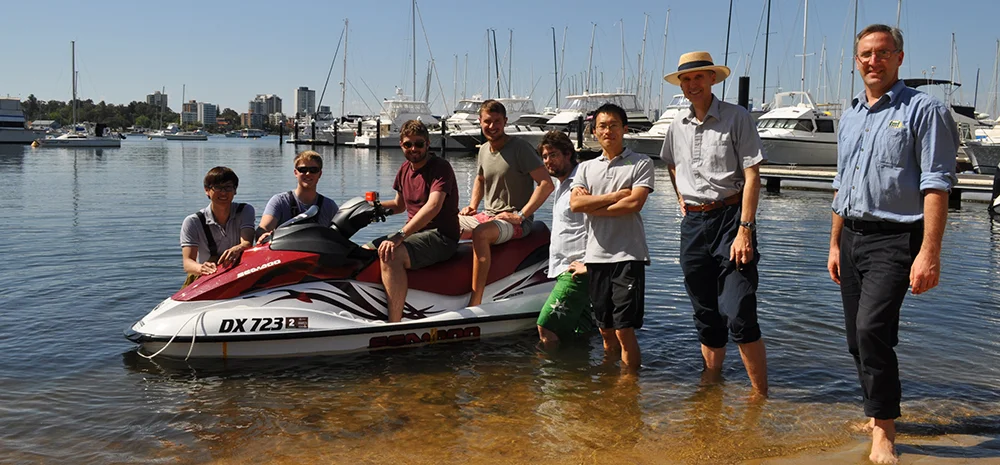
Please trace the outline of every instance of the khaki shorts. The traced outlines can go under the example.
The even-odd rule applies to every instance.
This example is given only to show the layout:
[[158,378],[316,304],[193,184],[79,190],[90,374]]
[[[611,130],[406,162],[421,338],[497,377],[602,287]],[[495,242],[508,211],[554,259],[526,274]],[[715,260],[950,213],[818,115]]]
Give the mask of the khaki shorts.
[[526,218],[520,225],[515,225],[506,221],[494,219],[494,216],[486,213],[478,213],[475,215],[459,215],[459,224],[462,231],[471,231],[481,224],[492,222],[499,228],[500,234],[497,240],[494,244],[501,244],[513,239],[519,239],[530,234],[532,221]]
[[[403,240],[402,244],[405,246],[410,259],[410,265],[409,269],[414,270],[422,268],[450,259],[458,249],[458,241],[443,235],[435,228],[414,233]],[[372,241],[373,248],[377,250],[379,245],[387,238],[383,236]]]

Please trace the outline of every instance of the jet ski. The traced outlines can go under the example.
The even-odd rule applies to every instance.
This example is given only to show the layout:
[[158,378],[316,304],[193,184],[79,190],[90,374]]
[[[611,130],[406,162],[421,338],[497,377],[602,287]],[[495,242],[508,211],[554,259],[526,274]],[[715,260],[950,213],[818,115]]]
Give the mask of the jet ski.
[[454,258],[423,269],[408,272],[409,287],[402,322],[388,323],[386,294],[382,283],[377,251],[366,249],[349,240],[357,231],[376,221],[385,221],[386,213],[377,200],[377,192],[347,201],[336,214],[331,228],[308,222],[319,211],[314,207],[275,229],[271,242],[245,250],[237,264],[200,278],[168,298],[124,332],[126,338],[138,344],[139,353],[148,358],[158,356],[209,359],[291,357],[365,351],[485,338],[533,329],[539,312],[555,282],[547,277],[549,229],[537,221],[527,237],[492,247],[492,261],[482,305],[466,308],[471,290],[472,243],[462,242]]

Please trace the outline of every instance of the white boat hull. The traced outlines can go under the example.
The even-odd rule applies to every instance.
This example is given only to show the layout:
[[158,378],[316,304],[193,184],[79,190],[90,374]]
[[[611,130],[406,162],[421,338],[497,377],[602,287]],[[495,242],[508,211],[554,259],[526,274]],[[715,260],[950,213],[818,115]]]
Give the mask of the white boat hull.
[[761,139],[765,155],[769,164],[816,166],[837,166],[837,142],[811,140],[800,138],[778,138],[766,137],[762,132]]
[[967,143],[964,148],[965,152],[977,173],[989,175],[995,174],[998,170],[998,164],[1000,164],[1000,144],[978,143]]
[[13,128],[0,128],[0,144],[18,144],[25,145],[30,144],[36,140],[45,137],[45,132],[40,130],[21,129]]
[[168,140],[196,141],[207,141],[208,139],[207,135],[184,135],[174,134],[172,135],[165,135],[164,138]]
[[43,147],[66,148],[119,148],[121,145],[121,140],[118,138],[112,138],[62,139],[54,138],[52,139],[39,139],[38,142]]
[[[377,141],[375,137],[365,134],[360,135],[355,137],[353,141],[349,142],[345,142],[345,145],[351,145],[356,147],[369,148],[374,148],[380,143],[382,148],[399,148],[400,142],[400,137],[398,133],[391,133],[382,136],[380,141]],[[430,148],[439,148],[441,145],[441,135],[436,132],[430,132]]]
[[624,146],[638,153],[646,155],[651,158],[656,159],[660,158],[664,140],[664,136],[632,134],[626,134],[624,137]]

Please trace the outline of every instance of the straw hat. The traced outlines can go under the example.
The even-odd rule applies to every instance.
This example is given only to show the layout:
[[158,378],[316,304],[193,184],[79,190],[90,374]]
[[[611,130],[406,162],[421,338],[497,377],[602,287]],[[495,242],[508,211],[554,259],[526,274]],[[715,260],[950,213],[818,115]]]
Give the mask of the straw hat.
[[731,71],[728,67],[715,65],[710,54],[707,52],[698,51],[685,53],[680,57],[677,71],[667,75],[663,78],[668,82],[675,85],[680,85],[680,81],[679,76],[682,74],[702,70],[714,71],[716,78],[714,84],[721,82],[729,76]]

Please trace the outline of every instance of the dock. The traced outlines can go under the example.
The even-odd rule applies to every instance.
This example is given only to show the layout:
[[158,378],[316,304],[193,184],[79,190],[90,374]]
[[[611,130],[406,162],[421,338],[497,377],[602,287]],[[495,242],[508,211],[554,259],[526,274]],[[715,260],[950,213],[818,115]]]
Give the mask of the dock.
[[[771,165],[763,164],[760,169],[760,176],[767,192],[776,193],[780,192],[782,181],[801,181],[821,183],[826,184],[828,188],[832,190],[832,182],[836,174],[836,167]],[[963,192],[982,192],[988,194],[992,193],[994,181],[993,176],[978,174],[963,174],[958,174],[958,182],[949,195],[949,208],[960,209]]]

